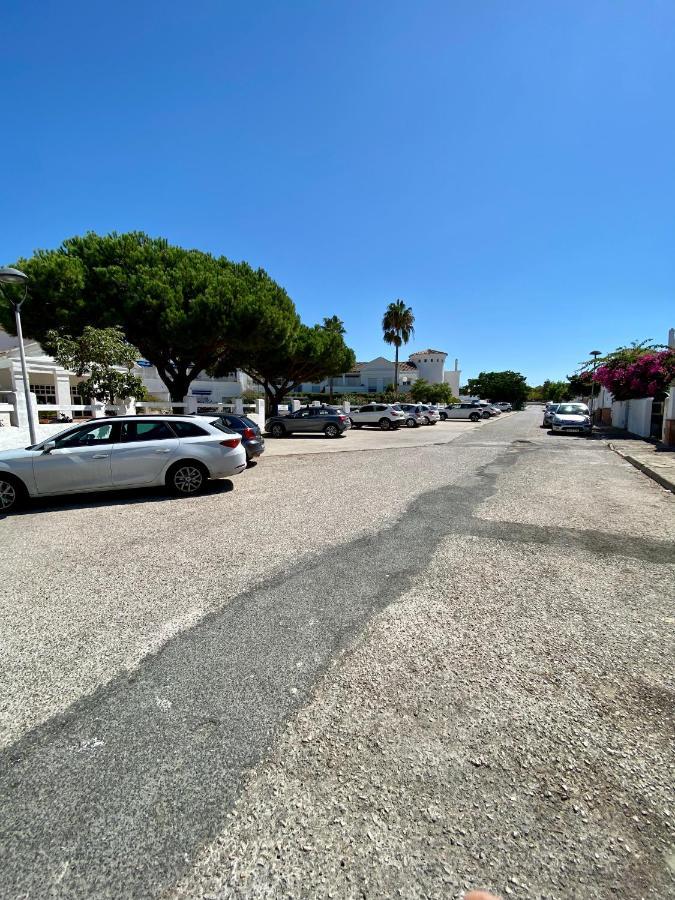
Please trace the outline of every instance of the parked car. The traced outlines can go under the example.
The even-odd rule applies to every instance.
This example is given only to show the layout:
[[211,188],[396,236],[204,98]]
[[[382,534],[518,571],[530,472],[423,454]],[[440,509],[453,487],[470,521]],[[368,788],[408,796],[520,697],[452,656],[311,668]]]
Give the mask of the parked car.
[[480,421],[483,416],[481,409],[472,403],[460,403],[447,406],[439,411],[440,417],[442,421],[454,419],[467,419],[474,422]]
[[485,403],[481,403],[477,405],[482,411],[483,418],[488,418],[495,417],[501,415],[501,409],[497,407],[492,404]]
[[256,460],[261,456],[265,449],[265,442],[260,427],[250,418],[242,414],[220,413],[216,417],[219,421],[228,428],[240,435],[246,454],[248,463]]
[[25,498],[160,485],[165,485],[176,494],[184,496],[195,495],[204,488],[208,479],[230,477],[246,470],[246,454],[239,435],[210,417],[194,416],[133,416],[91,421],[71,428],[29,447],[0,452],[0,511],[9,512]]
[[383,430],[387,430],[399,428],[405,421],[405,413],[400,409],[396,409],[392,404],[370,403],[350,412],[350,417],[355,428],[360,428],[364,425],[378,426]]
[[396,403],[393,408],[400,409],[405,415],[405,425],[408,427],[418,427],[427,423],[419,404]]
[[350,426],[350,419],[343,413],[336,413],[324,407],[306,407],[284,416],[273,416],[268,419],[265,426],[265,431],[275,438],[280,438],[296,433],[324,433],[327,437],[336,438],[343,434]]
[[498,408],[503,412],[512,411],[513,408],[511,402],[501,401],[502,402],[497,402],[492,405]]
[[590,412],[588,406],[584,403],[575,401],[563,404],[561,403],[556,403],[545,409],[542,427],[552,427],[553,417],[561,406],[574,407],[580,411],[584,415],[588,415],[590,418]]
[[592,423],[589,411],[583,404],[573,403],[567,404],[563,403],[558,405],[552,419],[551,428],[554,433],[581,433],[590,435],[592,432]]
[[560,404],[556,403],[547,404],[544,410],[543,421],[541,427],[546,428],[551,426],[553,417],[557,409]]
[[420,408],[422,412],[425,421],[424,424],[434,425],[440,421],[440,416],[439,411],[429,405],[420,404]]

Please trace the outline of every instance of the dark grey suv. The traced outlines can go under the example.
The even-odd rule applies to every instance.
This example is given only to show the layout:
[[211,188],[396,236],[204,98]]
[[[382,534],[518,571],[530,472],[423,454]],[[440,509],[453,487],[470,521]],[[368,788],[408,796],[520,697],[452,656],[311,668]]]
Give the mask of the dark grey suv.
[[331,438],[341,436],[350,426],[350,418],[343,413],[338,413],[324,407],[306,407],[294,413],[283,416],[273,416],[268,419],[265,426],[265,431],[273,437],[279,438],[296,433],[322,433]]

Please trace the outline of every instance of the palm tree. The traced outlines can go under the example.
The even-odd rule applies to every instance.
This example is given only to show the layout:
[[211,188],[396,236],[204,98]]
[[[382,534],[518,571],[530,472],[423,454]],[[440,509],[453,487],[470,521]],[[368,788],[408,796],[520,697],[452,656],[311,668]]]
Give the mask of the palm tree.
[[[343,321],[336,315],[324,318],[322,328],[330,333],[340,336],[344,335],[346,332]],[[333,377],[331,376],[329,380],[329,402],[333,403]]]
[[414,332],[414,317],[411,307],[407,307],[403,300],[398,299],[387,306],[382,322],[384,342],[395,345],[395,364],[394,391],[398,394],[399,349],[402,344],[407,344]]

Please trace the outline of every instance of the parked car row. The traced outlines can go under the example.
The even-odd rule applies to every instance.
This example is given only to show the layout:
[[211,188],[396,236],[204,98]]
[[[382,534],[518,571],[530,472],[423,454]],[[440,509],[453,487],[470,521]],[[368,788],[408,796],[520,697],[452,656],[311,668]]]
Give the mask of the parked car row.
[[436,408],[428,404],[414,403],[370,403],[357,407],[351,407],[349,411],[339,407],[327,405],[305,407],[293,413],[269,417],[264,430],[276,439],[298,433],[323,433],[328,437],[338,437],[352,427],[358,429],[367,426],[376,427],[382,430],[393,430],[403,426],[410,428],[425,426],[452,419],[464,419],[475,421],[500,415],[502,411],[510,411],[513,407],[508,403],[489,404],[476,401]]
[[[259,425],[246,415],[216,413],[209,415],[139,415],[90,420],[76,424],[55,435],[28,447],[0,452],[0,513],[9,512],[27,498],[164,485],[177,495],[191,496],[204,489],[209,479],[225,478],[241,473],[258,459],[265,450],[265,441]],[[487,414],[482,406],[474,404],[457,404],[438,410],[426,404],[393,404],[371,403],[346,412],[336,406],[306,407],[289,415],[270,417],[265,430],[275,438],[299,432],[321,432],[328,437],[337,437],[352,427],[374,426],[384,430],[435,424],[442,419],[466,418],[476,422]]]

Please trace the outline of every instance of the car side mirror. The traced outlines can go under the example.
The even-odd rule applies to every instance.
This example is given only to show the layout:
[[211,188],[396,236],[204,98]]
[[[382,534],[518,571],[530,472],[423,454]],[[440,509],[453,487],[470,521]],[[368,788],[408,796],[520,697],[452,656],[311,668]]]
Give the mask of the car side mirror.
[[44,454],[49,454],[55,449],[56,445],[54,441],[49,441],[43,444],[42,451]]

